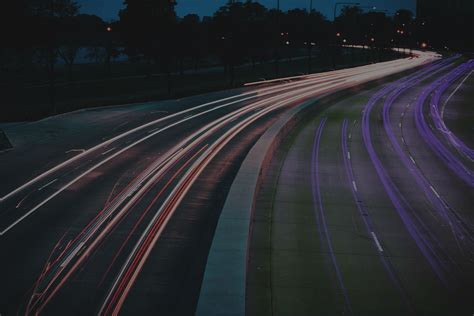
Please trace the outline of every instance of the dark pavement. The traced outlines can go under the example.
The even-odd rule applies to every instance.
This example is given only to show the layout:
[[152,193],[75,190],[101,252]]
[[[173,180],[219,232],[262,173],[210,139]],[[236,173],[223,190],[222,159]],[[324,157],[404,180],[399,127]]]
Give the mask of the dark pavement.
[[[271,170],[265,179],[256,203],[250,249],[249,269],[247,281],[247,315],[469,315],[473,309],[471,295],[474,287],[473,214],[471,206],[474,202],[473,188],[460,179],[433,151],[417,129],[415,117],[419,96],[441,77],[456,67],[449,64],[439,70],[434,69],[404,87],[403,83],[363,91],[332,106],[309,122],[302,125],[290,135],[273,160]],[[369,119],[371,142],[377,159],[383,167],[382,176],[389,181],[385,187],[367,150],[362,119],[365,114]],[[464,112],[459,105],[450,109],[452,117],[462,117]],[[457,128],[457,135],[462,139],[471,138],[467,129]],[[388,135],[391,130],[402,152],[398,154]],[[433,127],[429,113],[428,100],[424,105],[424,117]],[[373,96],[384,88],[388,88],[376,100]],[[393,199],[388,195],[387,187],[397,194]],[[470,102],[461,95],[457,95],[459,102]],[[460,83],[455,80],[447,95]],[[401,200],[402,205],[398,210],[393,202]],[[384,108],[388,110],[388,122],[383,116]],[[450,146],[441,135],[437,135],[445,145]],[[375,99],[373,109],[367,106]],[[454,154],[459,155],[454,148],[448,147]],[[472,170],[473,165],[467,163],[468,169]],[[412,165],[402,163],[404,159]]]
[[[72,315],[107,314],[148,314],[187,315],[194,314],[209,250],[220,212],[230,186],[246,154],[259,137],[284,111],[312,98],[412,68],[434,58],[430,55],[420,61],[410,59],[317,75],[279,85],[237,90],[160,103],[89,110],[60,116],[24,125],[10,125],[5,128],[14,146],[13,150],[0,154],[1,171],[0,200],[0,249],[4,255],[0,265],[0,313],[4,315],[25,314]],[[287,294],[286,282],[291,281],[301,294],[300,299],[315,300],[313,295],[299,289],[299,281],[310,281],[303,272],[295,279],[289,270],[299,259],[302,266],[310,262],[321,265],[326,260],[317,238],[307,239],[311,232],[311,199],[298,189],[312,176],[308,170],[292,170],[290,164],[284,164],[284,189],[276,190],[278,199],[293,204],[292,194],[301,195],[304,214],[293,219],[295,226],[287,227],[288,208],[276,203],[278,219],[283,223],[273,231],[281,251],[273,262],[282,272],[276,283],[281,282],[275,301],[282,313],[298,310]],[[382,278],[369,238],[362,236],[362,241],[346,244],[346,234],[351,234],[346,212],[352,208],[346,182],[333,181],[335,173],[343,177],[340,165],[334,165],[333,157],[338,154],[330,144],[339,136],[342,119],[356,117],[362,108],[350,98],[351,111],[347,112],[346,105],[335,105],[321,139],[321,166],[331,166],[320,180],[322,200],[347,195],[347,205],[326,218],[328,229],[338,225],[348,231],[332,238],[334,249],[352,258],[352,252],[367,253],[367,268],[374,267],[374,282]],[[341,268],[342,273],[354,275],[354,281],[346,285],[349,296],[360,295],[360,306],[367,306],[367,294],[393,293],[393,287],[381,284],[378,291],[365,289],[355,262]],[[314,289],[321,304],[318,308],[329,312],[342,301],[334,292],[334,276],[315,268],[313,278],[320,276],[326,281]],[[418,260],[419,254],[412,244],[402,244],[396,239],[393,246],[389,246],[384,234],[380,232],[384,247],[409,251],[409,260]],[[298,162],[312,152],[312,143],[302,139],[293,159]],[[391,208],[383,194],[375,191],[373,200],[367,198],[367,207],[379,202],[391,214]],[[354,170],[356,179],[371,167],[361,146],[357,146],[363,168]],[[302,254],[311,253],[307,258],[294,257],[292,246]],[[314,134],[314,129],[305,128],[303,135]],[[426,280],[432,283],[432,276],[426,268]],[[398,222],[401,238],[407,239]],[[305,222],[304,230],[297,226],[297,222]],[[404,310],[395,300],[394,309]],[[291,179],[299,172],[302,178]],[[361,191],[367,181],[361,181]],[[348,261],[338,258],[339,263]]]

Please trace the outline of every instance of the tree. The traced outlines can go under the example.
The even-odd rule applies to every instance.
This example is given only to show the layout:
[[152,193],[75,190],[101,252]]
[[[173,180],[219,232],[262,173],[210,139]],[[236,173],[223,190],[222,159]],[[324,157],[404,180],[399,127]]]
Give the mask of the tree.
[[171,68],[173,52],[176,45],[176,29],[177,19],[175,11],[176,2],[173,0],[124,0],[125,8],[119,13],[122,34],[126,48],[126,53],[131,57],[143,56],[148,60],[160,64],[161,70],[167,74],[168,80],[168,90],[171,94]]
[[246,14],[245,8],[243,3],[230,1],[225,5],[220,7],[213,17],[213,33],[215,41],[215,46],[224,64],[225,72],[229,74],[230,82],[231,87],[234,83],[235,77],[235,66],[243,62],[246,52],[245,40]]
[[261,60],[264,58],[266,51],[270,48],[271,42],[268,37],[269,30],[267,20],[267,9],[262,5],[256,2],[248,1],[244,4],[245,21],[243,26],[244,30],[243,31],[248,35],[244,37],[244,42],[247,49],[247,53],[255,70],[255,66],[256,60]]
[[335,22],[337,30],[345,40],[346,38],[349,43],[361,43],[363,39],[362,31],[361,27],[355,27],[363,24],[363,12],[361,8],[357,6],[345,6],[342,10],[340,16],[337,17]]
[[183,73],[184,61],[185,58],[191,58],[195,66],[196,66],[200,57],[203,44],[205,44],[202,32],[202,27],[200,19],[198,15],[194,14],[189,14],[184,17],[179,21],[177,30],[177,34],[179,39],[176,45],[176,55],[179,60],[180,72]]
[[327,36],[328,30],[327,26],[327,22],[324,16],[319,12],[313,10],[308,14],[307,31],[306,44],[308,51],[308,73],[312,73],[312,65],[313,49],[318,42],[320,46],[324,43]]
[[50,86],[49,90],[50,102],[53,114],[57,112],[55,101],[55,67],[57,60],[60,44],[59,35],[63,27],[66,28],[71,19],[78,14],[80,6],[75,1],[69,0],[31,0],[31,9],[32,21],[36,27],[29,31],[34,32],[36,41],[32,45],[37,45],[40,57],[46,67]]

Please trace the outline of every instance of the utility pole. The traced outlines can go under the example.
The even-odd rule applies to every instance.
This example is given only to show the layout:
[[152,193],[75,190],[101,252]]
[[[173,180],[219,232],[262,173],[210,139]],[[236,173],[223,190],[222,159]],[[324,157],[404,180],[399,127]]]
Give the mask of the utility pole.
[[277,34],[276,46],[275,53],[275,77],[278,78],[279,76],[279,67],[280,51],[279,53],[280,47],[280,40],[281,42],[280,33],[279,23],[280,13],[280,0],[277,0],[277,8],[275,24],[276,24],[275,30]]
[[312,39],[312,20],[313,14],[312,16],[313,8],[313,0],[310,0],[310,4],[309,11],[308,20],[309,26],[308,24],[309,35],[307,39],[308,55],[308,73],[309,75],[312,71],[312,48],[313,44]]

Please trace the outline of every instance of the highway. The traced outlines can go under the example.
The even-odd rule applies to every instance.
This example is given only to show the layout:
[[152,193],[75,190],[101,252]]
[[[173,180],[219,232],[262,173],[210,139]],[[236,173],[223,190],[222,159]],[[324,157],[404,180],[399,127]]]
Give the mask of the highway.
[[[340,246],[358,251],[352,240],[332,232],[335,218],[327,215],[331,209],[324,200],[347,193],[347,181],[352,184],[352,193],[344,201],[361,200],[340,210],[357,207],[360,235],[368,234],[361,247],[369,248],[368,241],[375,241],[375,254],[411,312],[420,310],[400,273],[400,267],[386,252],[407,251],[406,257],[420,264],[426,286],[433,285],[432,294],[451,307],[451,296],[444,296],[441,287],[446,286],[462,293],[472,285],[472,216],[466,206],[472,204],[472,150],[444,124],[441,111],[446,95],[472,68],[471,62],[455,67],[456,58],[440,60],[436,53],[417,52],[415,57],[263,84],[250,84],[245,88],[160,104],[148,104],[141,113],[126,112],[118,119],[113,109],[69,114],[39,122],[47,131],[62,126],[52,139],[34,138],[35,125],[16,128],[24,131],[23,145],[0,155],[0,193],[0,249],[3,255],[0,265],[0,315],[166,314],[171,315],[190,315],[195,311],[214,231],[229,188],[246,154],[264,132],[286,111],[307,101],[420,67],[417,72],[386,85],[362,106],[361,101],[373,90],[361,92],[331,107],[322,119],[307,128],[317,141],[303,149],[308,154],[309,186],[297,180],[298,188],[310,190],[315,212],[304,216],[316,217],[317,227],[308,226],[306,232],[314,229],[329,256],[329,262],[336,281],[327,287],[341,291],[341,304],[322,304],[330,310],[337,305],[346,313],[357,313],[358,309],[352,304],[354,288],[344,283],[348,268],[341,267]],[[382,121],[370,125],[374,111],[382,104]],[[364,216],[377,204],[382,205],[384,215]],[[282,313],[292,305],[283,299],[275,301]],[[429,118],[424,106],[428,98],[432,104]],[[335,183],[334,177],[346,174],[347,180]],[[87,128],[96,119],[101,128]],[[413,265],[400,260],[406,272]],[[462,267],[458,274],[452,273],[453,265]],[[407,108],[400,99],[413,100]],[[394,232],[393,245],[389,244],[391,228]],[[368,294],[357,300],[362,305]],[[290,189],[276,190],[289,195]],[[341,218],[343,226],[347,219],[341,212]],[[345,155],[338,155],[342,145]],[[290,175],[281,181],[292,181]],[[281,238],[276,228],[275,239]]]
[[[467,315],[472,313],[472,294],[474,290],[474,215],[472,211],[474,180],[471,140],[473,131],[453,127],[459,123],[444,118],[443,109],[450,109],[452,117],[462,117],[472,91],[469,78],[473,68],[473,62],[449,57],[385,85],[363,90],[334,104],[322,113],[301,124],[288,137],[275,155],[257,198],[250,245],[247,284],[247,314],[252,315],[382,315]],[[457,109],[450,103],[453,96],[457,99]]]

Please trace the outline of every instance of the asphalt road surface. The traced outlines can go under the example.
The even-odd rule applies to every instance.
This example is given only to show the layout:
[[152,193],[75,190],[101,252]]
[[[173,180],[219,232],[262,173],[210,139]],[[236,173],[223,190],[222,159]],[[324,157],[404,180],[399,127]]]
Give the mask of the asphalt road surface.
[[[384,86],[362,91],[333,105],[327,110],[303,124],[289,136],[274,158],[271,169],[264,181],[256,203],[247,282],[247,315],[471,315],[474,310],[472,295],[474,291],[474,193],[473,152],[467,143],[472,141],[472,121],[463,120],[464,126],[456,127],[456,119],[472,112],[472,88],[469,77],[473,67],[472,61],[461,64],[455,60],[439,63]],[[445,108],[446,123],[441,114]]]
[[[311,181],[297,181],[293,188],[309,189],[316,212],[303,215],[316,218],[319,226],[294,226],[298,233],[317,233],[300,244],[314,247],[310,256],[291,256],[291,260],[320,262],[322,266],[310,265],[315,277],[321,276],[326,283],[315,280],[303,273],[309,269],[298,269],[303,279],[323,286],[316,296],[301,290],[305,285],[298,285],[300,303],[311,298],[329,313],[356,313],[371,305],[372,310],[429,311],[426,304],[436,298],[431,310],[438,312],[441,305],[453,310],[453,295],[442,291],[449,285],[457,295],[460,309],[464,310],[464,295],[472,283],[472,218],[467,205],[472,205],[472,175],[464,168],[469,162],[470,148],[459,138],[436,135],[443,148],[429,135],[420,136],[427,124],[441,134],[444,124],[436,130],[421,106],[422,119],[416,119],[419,106],[403,107],[400,99],[418,99],[430,82],[444,77],[449,92],[470,66],[455,68],[452,60],[437,61],[434,54],[420,53],[418,57],[304,77],[278,84],[262,85],[168,102],[90,110],[55,117],[35,123],[5,127],[15,149],[0,154],[0,247],[0,314],[90,315],[142,314],[189,315],[195,311],[210,245],[226,195],[245,155],[266,129],[286,110],[313,98],[423,65],[422,73],[387,90],[373,103],[366,101],[364,116],[380,108],[380,98],[387,97],[399,87],[406,87],[387,107],[391,124],[370,124],[372,140],[360,128],[360,101],[334,105],[324,120],[319,119],[301,135],[314,134],[317,124],[316,143],[304,147],[301,155],[309,159],[305,175]],[[295,296],[270,287],[272,307],[268,310],[284,314],[311,311],[291,301]],[[400,153],[390,149],[389,126],[398,137],[405,132],[402,152],[410,156],[403,160]],[[376,206],[378,211],[365,221],[363,215],[348,217],[345,212],[354,211],[353,197],[365,204],[354,212],[368,213]],[[269,255],[292,281],[298,280],[284,266],[286,259],[273,256]],[[343,200],[348,204],[327,216],[332,203],[326,199]],[[403,206],[395,211],[387,194],[391,188]],[[340,143],[352,156],[349,165],[338,152]],[[375,158],[383,160],[384,170],[381,175],[373,171]],[[275,227],[275,244],[282,245],[277,239],[289,232]],[[401,161],[414,159],[416,167],[411,173]],[[280,179],[290,182],[292,173],[283,167]],[[350,223],[357,226],[361,239],[353,239]],[[347,231],[335,234],[332,225],[347,226]],[[352,252],[367,254],[364,261],[354,259]],[[380,184],[381,176],[392,179],[386,187]],[[376,150],[377,157],[367,155],[371,144]],[[352,182],[356,193],[347,190],[347,178]],[[291,194],[292,190],[276,189],[277,194]],[[269,306],[249,300],[249,306]],[[278,217],[280,204],[275,202],[274,212]],[[359,287],[347,283],[348,274]],[[378,299],[368,299],[375,288]],[[430,99],[437,92],[429,90],[426,94]],[[461,270],[451,274],[452,264]],[[362,265],[368,273],[364,276],[359,269]],[[376,121],[376,113],[365,120]],[[413,177],[420,178],[415,187]],[[440,93],[441,103],[446,93]],[[396,129],[399,120],[403,128]],[[394,298],[398,294],[404,303]],[[465,282],[457,283],[462,275]]]

